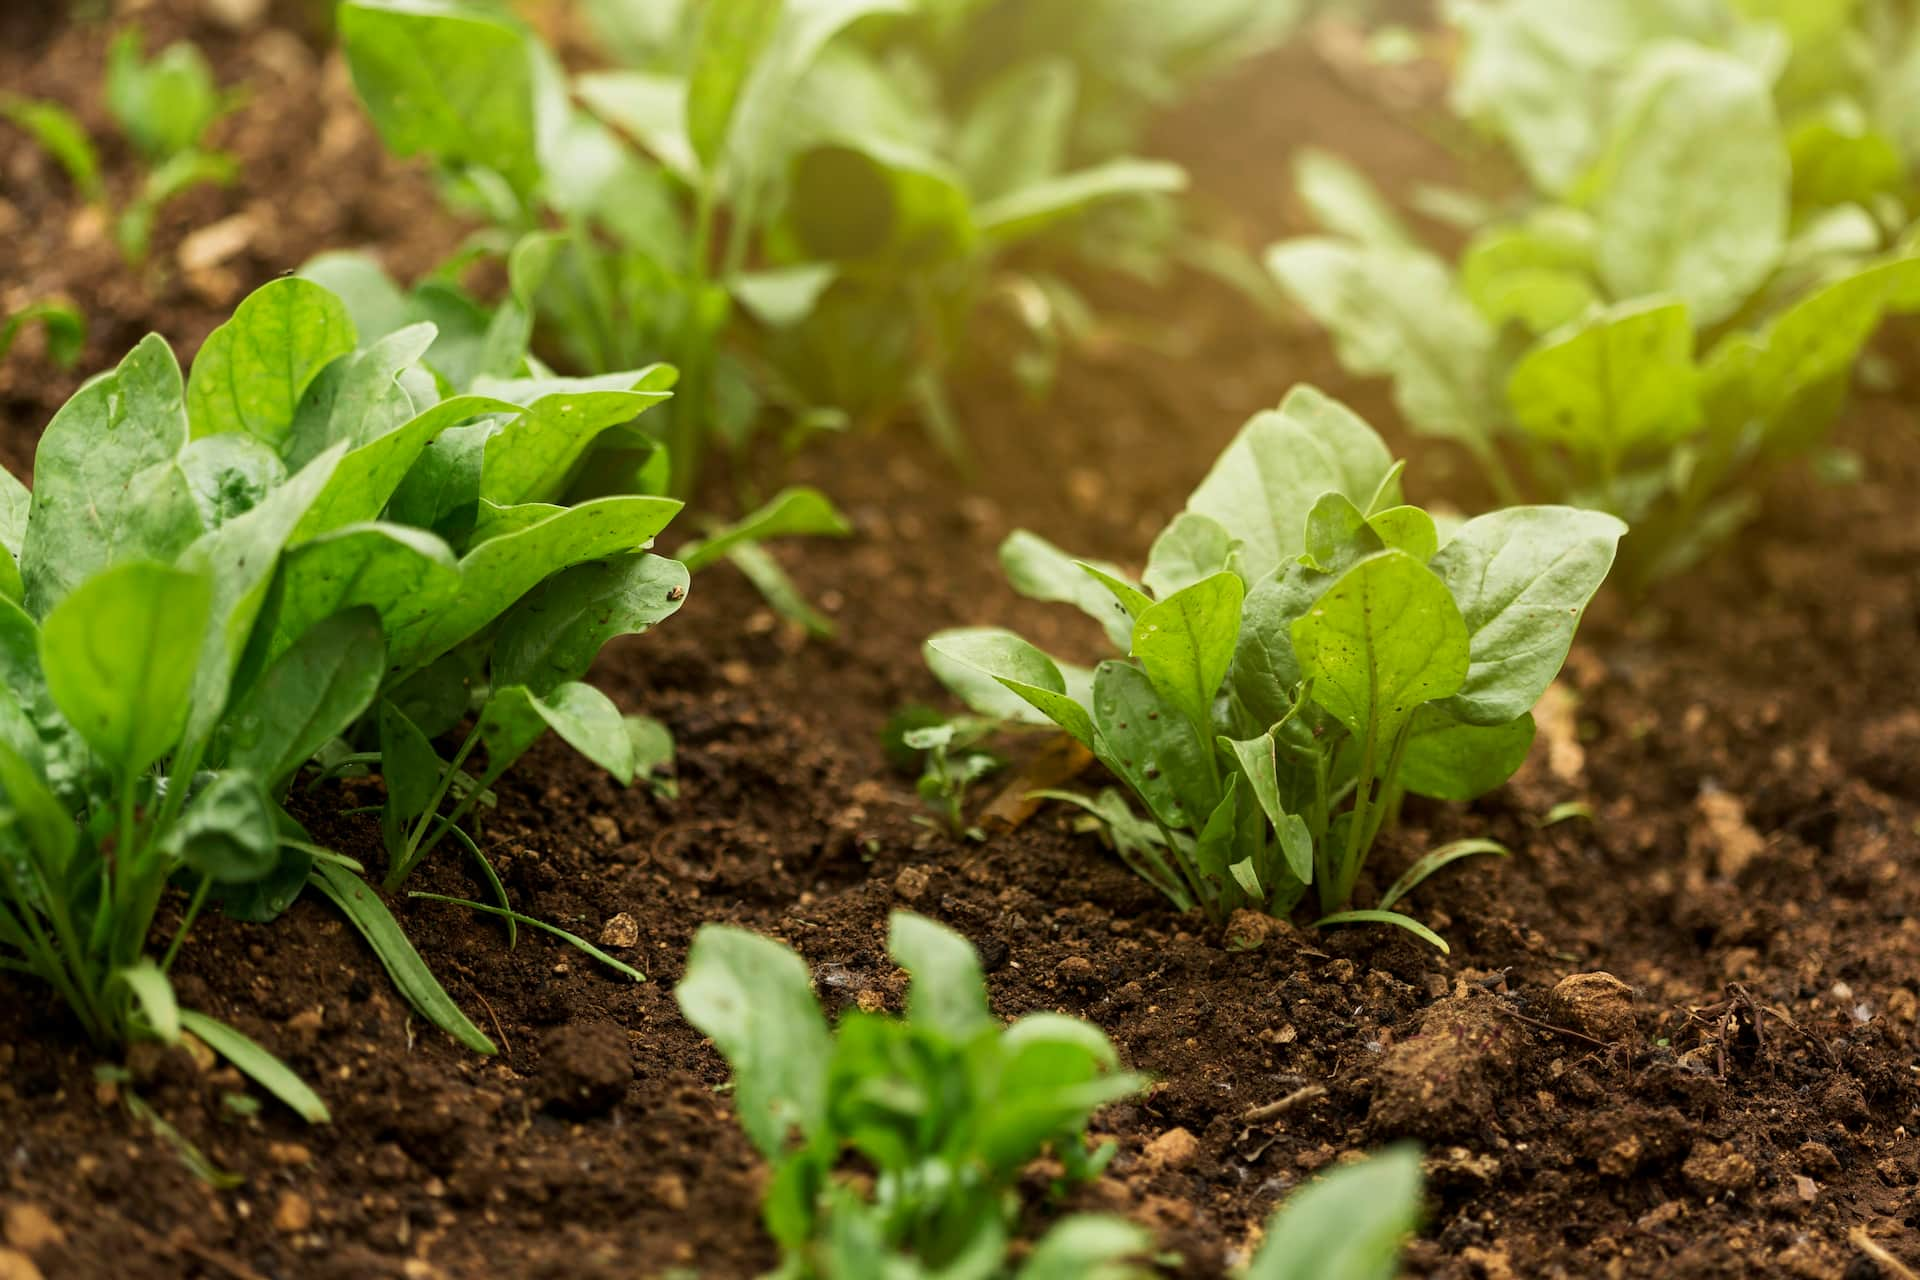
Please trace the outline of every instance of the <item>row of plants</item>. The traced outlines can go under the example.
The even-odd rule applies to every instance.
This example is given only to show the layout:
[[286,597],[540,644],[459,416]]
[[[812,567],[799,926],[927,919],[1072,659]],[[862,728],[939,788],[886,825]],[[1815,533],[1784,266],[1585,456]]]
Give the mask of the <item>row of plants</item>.
[[[167,974],[205,908],[264,924],[310,887],[340,907],[420,1012],[478,1053],[494,1047],[440,986],[357,861],[315,842],[294,815],[374,796],[389,895],[435,852],[463,855],[491,897],[465,906],[556,934],[630,980],[642,974],[512,905],[488,861],[482,824],[502,775],[548,730],[624,783],[656,779],[673,746],[663,724],[624,712],[585,678],[603,645],[675,614],[699,569],[729,559],[789,615],[826,630],[761,543],[849,530],[825,494],[786,489],[731,525],[706,520],[671,560],[650,550],[695,493],[702,457],[778,422],[790,443],[910,408],[961,453],[944,388],[984,302],[1010,297],[1037,335],[1034,378],[1086,311],[1062,263],[1209,260],[1173,214],[1178,169],[1134,156],[1146,110],[1187,78],[1281,37],[1294,6],[1218,0],[1144,18],[1133,5],[852,0],[589,6],[614,69],[571,77],[529,27],[491,8],[346,0],[337,26],[357,86],[389,147],[433,159],[448,201],[487,224],[442,272],[403,287],[362,254],[330,253],[247,297],[183,372],[157,336],[83,387],[44,431],[29,489],[1,481],[0,965],[50,986],[101,1050],[194,1034],[311,1121],[326,1105],[265,1048],[176,999]],[[929,668],[971,711],[906,734],[954,827],[990,735],[1023,726],[1065,730],[1121,786],[1057,799],[1084,808],[1110,849],[1181,911],[1291,913],[1311,893],[1317,926],[1387,924],[1447,945],[1401,906],[1436,869],[1501,847],[1479,839],[1439,847],[1366,900],[1368,855],[1411,797],[1462,803],[1501,786],[1528,757],[1535,705],[1561,670],[1583,612],[1621,556],[1631,590],[1687,567],[1739,528],[1773,466],[1822,451],[1883,314],[1920,308],[1916,18],[1895,0],[1780,13],[1752,3],[1543,5],[1457,4],[1460,120],[1525,179],[1492,197],[1423,193],[1467,238],[1457,265],[1421,245],[1393,205],[1332,156],[1299,157],[1301,197],[1333,234],[1275,247],[1268,265],[1358,372],[1389,375],[1409,426],[1460,442],[1481,464],[1500,505],[1472,519],[1407,501],[1402,467],[1367,422],[1311,387],[1250,420],[1146,554],[1143,570],[1076,558],[1023,530],[1000,553],[1015,590],[1089,614],[1117,654],[1092,669],[1054,658],[1008,631],[963,627],[927,641]],[[740,1121],[772,1167],[764,1215],[793,1275],[984,1275],[1132,1275],[1149,1242],[1124,1221],[1068,1216],[1020,1257],[1019,1173],[1050,1151],[1071,1183],[1097,1176],[1112,1150],[1087,1150],[1087,1119],[1141,1087],[1090,1023],[1046,1014],[999,1024],[968,943],[933,922],[896,916],[889,952],[915,979],[904,1018],[853,1012],[829,1029],[803,964],[778,944],[734,929],[702,930],[677,997],[732,1065]],[[1274,1220],[1251,1276],[1386,1277],[1418,1206],[1418,1156],[1397,1152],[1330,1177]],[[193,58],[115,45],[124,123],[193,156],[224,102]],[[74,132],[43,104],[6,103],[80,181]],[[478,298],[466,269],[488,256],[504,264],[504,294]],[[152,935],[170,886],[185,905],[163,944]],[[1551,38],[1576,17],[1592,40]]]

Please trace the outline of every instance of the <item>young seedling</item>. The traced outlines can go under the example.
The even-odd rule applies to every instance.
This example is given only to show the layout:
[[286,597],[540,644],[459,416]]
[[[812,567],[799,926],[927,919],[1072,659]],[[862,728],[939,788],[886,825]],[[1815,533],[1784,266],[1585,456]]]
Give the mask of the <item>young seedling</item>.
[[[938,816],[939,824],[950,836],[984,840],[985,832],[967,825],[965,814],[966,794],[973,784],[1002,767],[1003,759],[981,745],[1001,727],[997,720],[972,716],[949,717],[930,708],[913,707],[896,714],[883,735],[890,760],[904,772],[918,770],[916,789],[923,803]],[[917,822],[934,825],[929,819],[915,818]]]
[[115,242],[126,261],[140,264],[148,255],[154,221],[165,204],[199,185],[229,185],[238,173],[233,157],[205,146],[207,130],[232,107],[232,97],[221,93],[202,54],[186,41],[170,45],[150,60],[142,59],[140,31],[129,27],[111,45],[104,89],[108,110],[145,165],[141,184],[116,213],[102,177],[97,148],[78,119],[60,104],[0,94],[0,115],[30,134],[67,174],[79,194],[112,217]]
[[1140,801],[1159,839],[1142,834],[1138,819],[1094,805],[1129,864],[1182,909],[1198,906],[1217,920],[1250,905],[1284,916],[1312,885],[1325,923],[1389,922],[1445,947],[1429,929],[1392,908],[1430,872],[1475,845],[1437,851],[1367,910],[1354,910],[1354,892],[1377,836],[1409,794],[1463,802],[1499,786],[1524,762],[1534,734],[1531,710],[1561,667],[1584,608],[1608,572],[1625,525],[1606,514],[1556,506],[1509,508],[1447,528],[1401,498],[1399,465],[1367,423],[1317,391],[1303,387],[1248,423],[1155,544],[1138,583],[1115,566],[1075,560],[1028,532],[1015,533],[1001,549],[1014,588],[1036,599],[1072,603],[1099,621],[1126,657],[1089,670],[1060,663],[1007,630],[943,631],[925,646],[931,669],[976,712],[1018,722],[1057,724],[1082,742]]
[[[741,1125],[772,1168],[763,1203],[763,1220],[785,1256],[783,1276],[821,1277],[876,1273],[907,1276],[966,1274],[1027,1280],[1138,1274],[1126,1261],[1144,1252],[1147,1233],[1110,1217],[1069,1217],[1038,1243],[1020,1269],[1005,1260],[1018,1218],[1011,1192],[1024,1167],[1050,1150],[1074,1182],[1096,1175],[1113,1150],[1087,1151],[1085,1125],[1100,1107],[1139,1092],[1145,1079],[1118,1070],[1115,1050],[1096,1027],[1058,1014],[1030,1014],[1005,1027],[990,1014],[978,958],[965,939],[926,918],[896,912],[890,922],[889,955],[913,976],[905,1016],[852,1010],[832,1029],[815,998],[807,966],[786,946],[743,930],[708,924],[696,935],[676,998],[689,1021],[712,1039],[733,1070],[733,1094]],[[872,1172],[867,1179],[846,1176],[850,1155]]]
[[1735,532],[1755,510],[1763,481],[1781,463],[1823,451],[1862,353],[1884,314],[1920,309],[1920,232],[1911,85],[1920,62],[1920,28],[1892,6],[1860,5],[1834,22],[1747,21],[1748,6],[1651,6],[1616,0],[1577,5],[1592,40],[1561,40],[1569,6],[1528,0],[1481,0],[1448,7],[1463,39],[1453,103],[1467,121],[1505,143],[1534,188],[1465,219],[1470,238],[1456,263],[1433,253],[1358,172],[1324,154],[1298,158],[1301,196],[1330,233],[1276,245],[1268,262],[1284,288],[1332,334],[1342,361],[1356,373],[1390,376],[1401,411],[1414,430],[1454,440],[1477,456],[1504,502],[1534,494],[1613,512],[1634,527],[1622,564],[1635,587],[1686,568]]

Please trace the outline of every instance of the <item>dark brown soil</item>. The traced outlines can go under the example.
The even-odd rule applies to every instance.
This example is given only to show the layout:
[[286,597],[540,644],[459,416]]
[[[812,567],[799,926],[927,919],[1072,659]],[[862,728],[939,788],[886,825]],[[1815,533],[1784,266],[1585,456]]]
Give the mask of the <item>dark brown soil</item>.
[[[1451,959],[1392,932],[1274,933],[1250,951],[1167,906],[1052,811],[981,845],[930,834],[907,779],[888,771],[878,730],[900,704],[939,698],[916,653],[925,633],[951,623],[1005,622],[1071,650],[1091,643],[1076,619],[1015,600],[998,579],[993,548],[1024,524],[1077,551],[1134,562],[1241,420],[1298,381],[1316,381],[1392,428],[1379,387],[1353,385],[1304,326],[1273,323],[1218,285],[1179,277],[1162,290],[1105,289],[1151,341],[1108,341],[1070,365],[1051,404],[1027,402],[989,360],[959,392],[980,481],[970,488],[912,435],[836,440],[803,458],[798,477],[826,486],[855,517],[857,538],[782,552],[796,579],[839,620],[837,640],[803,644],[726,573],[705,574],[673,623],[604,656],[599,678],[622,703],[664,717],[681,744],[678,800],[621,789],[552,743],[521,765],[483,839],[522,910],[594,937],[620,912],[639,925],[629,956],[653,981],[630,985],[538,934],[511,950],[493,925],[439,904],[395,903],[417,945],[503,1053],[477,1059],[410,1015],[349,928],[322,903],[304,900],[273,929],[208,922],[184,952],[180,994],[281,1052],[334,1106],[334,1125],[310,1130],[272,1105],[245,1119],[223,1103],[238,1079],[180,1053],[136,1058],[137,1094],[245,1185],[214,1192],[92,1078],[93,1059],[43,992],[0,980],[0,1207],[32,1257],[46,1277],[562,1277],[753,1274],[775,1260],[756,1224],[757,1163],[731,1119],[722,1063],[680,1019],[669,995],[692,931],[707,919],[751,924],[800,948],[830,1004],[901,993],[883,946],[887,912],[904,906],[952,923],[980,945],[1000,1013],[1054,1008],[1098,1021],[1157,1086],[1100,1118],[1123,1154],[1079,1199],[1152,1224],[1191,1276],[1222,1274],[1282,1195],[1325,1165],[1402,1135],[1427,1142],[1431,1212],[1407,1270],[1430,1278],[1795,1276],[1860,1280],[1883,1274],[1848,1238],[1862,1229],[1909,1266],[1920,1265],[1917,1009],[1920,1004],[1920,531],[1908,497],[1920,485],[1919,386],[1862,400],[1842,433],[1868,464],[1858,488],[1785,480],[1740,548],[1636,610],[1606,597],[1584,632],[1532,763],[1512,787],[1471,807],[1418,806],[1378,860],[1388,879],[1421,849],[1466,834],[1498,837],[1515,856],[1456,868],[1421,889],[1416,908],[1453,942]],[[1207,208],[1233,209],[1252,244],[1298,225],[1280,176],[1290,148],[1315,141],[1361,156],[1395,188],[1446,171],[1445,159],[1308,55],[1290,54],[1252,68],[1168,122],[1163,145],[1194,164]],[[312,68],[255,98],[275,179],[189,210],[207,221],[269,199],[275,237],[227,265],[241,290],[339,237],[375,241],[404,269],[454,243],[420,183],[391,177],[364,137],[324,164],[310,154],[335,71]],[[74,213],[59,192],[14,181],[32,163],[0,133],[18,245],[0,289],[62,287],[99,320],[88,369],[152,326],[192,347],[220,310],[182,281],[147,290],[58,247]],[[45,32],[0,52],[0,81],[83,101],[98,35]],[[67,386],[25,349],[0,368],[5,452],[16,463]],[[269,75],[262,32],[239,39],[198,26],[229,75]],[[1468,498],[1472,482],[1442,454],[1418,451],[1420,496]],[[377,861],[373,832],[313,810],[320,837]],[[1198,1140],[1187,1159],[1148,1159],[1147,1145],[1176,1128]],[[418,887],[472,894],[478,887],[449,859]],[[1542,825],[1566,801],[1589,802],[1594,817]],[[314,205],[333,210],[309,235],[290,219]]]

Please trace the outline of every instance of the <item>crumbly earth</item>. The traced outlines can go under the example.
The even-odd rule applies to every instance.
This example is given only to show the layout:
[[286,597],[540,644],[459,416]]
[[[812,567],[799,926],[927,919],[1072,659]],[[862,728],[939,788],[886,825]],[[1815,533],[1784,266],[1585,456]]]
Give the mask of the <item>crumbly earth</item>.
[[[1383,388],[1344,377],[1317,335],[1206,279],[1178,274],[1158,287],[1100,286],[1112,329],[1070,363],[1045,404],[1017,390],[995,325],[956,392],[974,457],[970,484],[912,432],[827,441],[783,477],[824,485],[854,517],[855,538],[780,551],[798,581],[840,624],[833,641],[803,642],[725,571],[705,573],[672,623],[604,655],[598,676],[621,703],[663,717],[680,741],[677,800],[619,787],[550,742],[512,775],[481,838],[521,909],[594,938],[622,913],[619,954],[651,976],[633,985],[536,933],[511,950],[494,924],[435,903],[393,904],[421,951],[502,1052],[476,1058],[410,1015],[348,926],[323,903],[305,899],[271,929],[207,921],[183,952],[180,995],[267,1043],[324,1093],[335,1123],[310,1129],[270,1103],[251,1115],[228,1104],[242,1082],[185,1052],[137,1054],[131,1091],[243,1185],[214,1191],[92,1074],[97,1060],[42,990],[0,980],[0,1276],[158,1278],[752,1275],[774,1261],[755,1220],[760,1167],[731,1117],[723,1063],[680,1018],[669,995],[694,928],[721,919],[781,936],[806,955],[829,1005],[899,1001],[903,981],[883,955],[886,914],[904,907],[947,921],[980,946],[998,1012],[1057,1009],[1099,1022],[1155,1087],[1097,1122],[1121,1149],[1105,1178],[1055,1206],[1033,1178],[1031,1225],[1069,1208],[1108,1207],[1153,1226],[1185,1276],[1222,1275],[1281,1197],[1322,1168],[1403,1136],[1426,1145],[1431,1201],[1406,1270],[1436,1280],[1604,1278],[1869,1280],[1884,1273],[1853,1236],[1920,1267],[1916,1047],[1920,1042],[1920,583],[1918,334],[1888,335],[1883,390],[1860,397],[1840,436],[1866,463],[1857,487],[1782,476],[1749,536],[1709,568],[1635,606],[1603,595],[1542,718],[1542,745],[1515,784],[1469,807],[1414,805],[1378,855],[1378,888],[1423,850],[1465,835],[1501,839],[1514,856],[1460,864],[1420,889],[1412,906],[1452,941],[1450,958],[1394,932],[1210,925],[1176,913],[1052,809],[981,844],[935,835],[880,748],[879,728],[899,705],[940,697],[917,657],[924,633],[950,623],[1004,622],[1072,652],[1095,644],[1078,619],[1012,597],[993,564],[998,539],[1024,525],[1080,552],[1134,562],[1241,420],[1298,381],[1316,381],[1395,431]],[[406,272],[458,242],[420,177],[383,161],[295,4],[234,33],[171,0],[141,7],[150,32],[202,38],[226,77],[256,86],[226,137],[250,162],[242,190],[197,196],[161,229],[158,277],[125,273],[83,235],[86,216],[12,132],[0,131],[8,252],[0,299],[64,290],[96,321],[85,370],[157,327],[190,350],[235,295],[328,244],[368,242]],[[1201,207],[1250,246],[1304,225],[1285,191],[1288,152],[1315,141],[1356,156],[1396,191],[1449,172],[1446,156],[1405,121],[1434,111],[1432,82],[1355,78],[1337,44],[1254,65],[1168,120],[1157,143],[1195,169]],[[88,103],[103,36],[7,7],[0,84]],[[31,338],[0,367],[0,455],[17,470],[74,379],[49,370]],[[1473,479],[1450,455],[1401,436],[1421,499],[1474,503]],[[254,212],[245,248],[199,271],[178,268],[186,228]],[[317,799],[304,812],[321,839],[377,864],[376,833]],[[469,869],[447,858],[418,887],[476,894]],[[1592,815],[1546,822],[1569,801]]]

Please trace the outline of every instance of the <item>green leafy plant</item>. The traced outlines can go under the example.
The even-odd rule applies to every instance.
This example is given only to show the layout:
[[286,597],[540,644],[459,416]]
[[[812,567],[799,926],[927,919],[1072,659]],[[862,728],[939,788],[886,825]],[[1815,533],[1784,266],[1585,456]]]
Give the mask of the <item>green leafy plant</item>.
[[1395,1280],[1402,1242],[1420,1220],[1422,1179],[1419,1151],[1411,1146],[1398,1146],[1351,1165],[1342,1165],[1291,1196],[1269,1221],[1263,1242],[1245,1276],[1245,1280]]
[[[732,1068],[734,1097],[742,1126],[773,1169],[762,1207],[766,1226],[783,1251],[785,1276],[1012,1274],[1027,1280],[1138,1274],[1125,1260],[1144,1251],[1147,1234],[1115,1218],[1070,1216],[1044,1237],[1016,1271],[1004,1259],[1019,1210],[1013,1187],[1023,1167],[1050,1148],[1073,1181],[1096,1175],[1113,1151],[1087,1152],[1084,1126],[1097,1108],[1139,1092],[1144,1078],[1117,1070],[1115,1050],[1096,1027],[1058,1014],[1031,1014],[1004,1027],[990,1014],[979,961],[966,939],[924,918],[896,912],[890,922],[889,955],[913,977],[905,1017],[852,1011],[830,1030],[801,959],[779,943],[742,930],[708,924],[696,935],[676,998],[689,1021],[712,1039]],[[848,1177],[847,1157],[857,1157],[871,1178]]]
[[[243,919],[272,919],[309,883],[341,905],[422,1012],[478,1050],[493,1048],[435,982],[352,862],[314,847],[281,805],[308,759],[320,757],[324,776],[377,763],[386,787],[381,813],[393,886],[449,833],[469,850],[515,926],[498,881],[461,824],[504,772],[549,728],[624,781],[658,752],[655,723],[629,720],[582,676],[607,639],[643,631],[675,611],[687,592],[686,568],[644,550],[681,505],[663,496],[617,495],[572,501],[594,441],[666,398],[672,371],[658,367],[583,382],[526,375],[475,381],[479,391],[450,396],[422,358],[439,340],[430,322],[360,342],[344,302],[312,281],[286,277],[257,290],[206,340],[185,381],[165,341],[150,336],[114,372],[88,383],[49,425],[38,450],[33,494],[8,479],[0,583],[11,673],[0,711],[11,912],[0,917],[0,941],[21,955],[10,963],[54,984],[101,1043],[179,1031],[164,976],[179,938],[159,966],[140,959],[164,886],[181,877],[192,894],[187,923],[212,899]],[[450,759],[434,742],[470,722]]]
[[191,43],[175,42],[149,60],[142,57],[140,31],[132,27],[119,33],[110,48],[104,87],[108,110],[145,165],[139,187],[116,212],[103,179],[97,148],[80,121],[62,105],[0,93],[0,115],[30,134],[65,171],[78,193],[110,215],[116,244],[127,261],[139,263],[148,255],[154,221],[165,204],[199,185],[232,183],[238,171],[232,157],[204,145],[208,129],[231,108],[231,99],[219,90],[204,56]]
[[1624,525],[1604,514],[1562,506],[1513,507],[1448,527],[1401,498],[1400,465],[1364,421],[1322,394],[1304,386],[1248,423],[1154,545],[1140,582],[1115,565],[1075,560],[1029,532],[1014,533],[1000,554],[1013,587],[1035,599],[1073,604],[1097,620],[1127,657],[1091,669],[1060,663],[1011,632],[988,628],[941,632],[926,643],[932,670],[978,714],[1062,727],[1089,748],[1145,807],[1157,839],[1130,816],[1108,828],[1126,862],[1182,909],[1198,906],[1217,920],[1250,905],[1284,916],[1312,885],[1325,923],[1395,923],[1444,948],[1437,935],[1393,908],[1429,873],[1464,853],[1497,850],[1486,841],[1434,851],[1366,910],[1353,910],[1353,892],[1378,834],[1409,794],[1462,802],[1501,785],[1525,759],[1535,731],[1530,711],[1561,667],[1584,607],[1609,571]]
[[[771,406],[789,411],[798,430],[882,416],[908,402],[950,435],[941,378],[996,265],[1014,248],[1051,235],[1091,210],[1170,191],[1183,181],[1176,167],[1104,153],[1070,157],[1075,91],[1071,72],[1039,65],[969,105],[950,123],[914,51],[913,33],[940,20],[902,0],[733,0],[632,15],[619,49],[638,65],[566,80],[545,48],[511,20],[475,9],[351,0],[340,8],[340,31],[360,92],[390,148],[435,159],[454,194],[513,237],[539,236],[554,247],[532,302],[570,364],[600,370],[659,355],[683,369],[682,396],[661,417],[679,494],[691,491],[702,449],[711,441],[741,445]],[[1044,90],[1044,110],[1027,112],[1025,91]]]
[[1507,145],[1533,189],[1483,208],[1456,263],[1428,250],[1382,196],[1350,167],[1317,152],[1297,158],[1300,195],[1331,234],[1288,241],[1272,249],[1268,264],[1286,290],[1329,331],[1350,370],[1391,377],[1398,406],[1413,429],[1456,441],[1478,457],[1504,502],[1532,494],[1609,510],[1632,524],[1625,563],[1636,586],[1684,568],[1737,529],[1755,507],[1760,482],[1779,464],[1823,449],[1861,354],[1884,313],[1920,308],[1920,167],[1910,105],[1920,83],[1920,25],[1898,4],[1787,7],[1716,0],[1686,5],[1471,0],[1449,8],[1464,37],[1453,102],[1466,121]]
[[928,707],[909,707],[893,716],[882,735],[890,762],[904,773],[917,771],[916,790],[922,802],[938,816],[940,826],[950,835],[984,840],[984,831],[968,826],[965,815],[966,794],[973,784],[999,769],[1005,761],[983,745],[1000,727],[998,720],[967,715],[951,717]]

